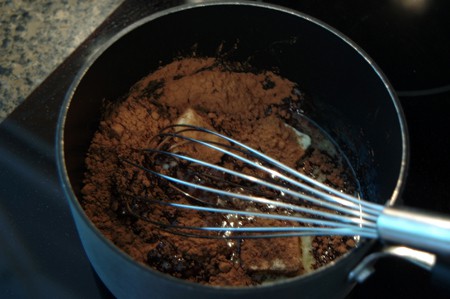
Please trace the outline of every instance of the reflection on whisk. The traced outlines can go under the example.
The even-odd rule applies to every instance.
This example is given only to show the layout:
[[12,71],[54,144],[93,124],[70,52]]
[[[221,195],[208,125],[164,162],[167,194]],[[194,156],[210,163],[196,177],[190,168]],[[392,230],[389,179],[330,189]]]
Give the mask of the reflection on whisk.
[[[158,147],[140,150],[147,156],[142,165],[126,159],[124,161],[165,182],[167,187],[181,195],[189,201],[176,202],[169,194],[164,198],[153,199],[133,197],[135,200],[178,210],[194,210],[205,215],[212,214],[233,215],[240,220],[242,225],[228,225],[218,222],[205,226],[182,226],[175,223],[153,222],[164,229],[174,233],[197,237],[218,238],[266,238],[270,237],[334,235],[351,236],[360,236],[366,238],[380,238],[434,251],[447,251],[450,246],[450,221],[421,213],[400,211],[363,200],[352,195],[346,194],[301,173],[231,138],[210,130],[189,125],[174,125],[164,129],[154,138],[159,141]],[[207,150],[220,159],[220,163],[210,163],[204,158]],[[145,217],[148,221],[152,220],[149,212]],[[435,233],[428,233],[431,227]]]

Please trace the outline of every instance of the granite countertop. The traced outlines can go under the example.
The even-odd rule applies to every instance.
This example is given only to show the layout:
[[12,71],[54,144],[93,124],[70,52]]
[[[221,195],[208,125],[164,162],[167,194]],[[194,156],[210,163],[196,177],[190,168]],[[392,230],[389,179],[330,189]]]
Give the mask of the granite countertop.
[[22,103],[33,90],[78,46],[100,25],[103,20],[121,4],[124,0],[98,0],[94,1],[72,0],[29,1],[23,0],[0,0],[0,123],[21,103]]

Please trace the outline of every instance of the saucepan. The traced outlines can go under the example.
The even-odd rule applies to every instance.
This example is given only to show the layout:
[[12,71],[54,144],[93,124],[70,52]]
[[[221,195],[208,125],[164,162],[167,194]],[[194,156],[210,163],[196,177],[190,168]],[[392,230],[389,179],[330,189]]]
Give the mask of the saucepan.
[[232,61],[244,61],[259,69],[272,70],[298,84],[312,101],[306,112],[341,144],[360,180],[364,198],[388,205],[395,205],[399,200],[406,177],[408,161],[408,133],[401,107],[392,87],[383,73],[367,54],[348,38],[323,22],[302,13],[272,5],[253,2],[225,2],[185,5],[165,10],[144,18],[104,42],[82,67],[67,93],[60,115],[57,138],[58,166],[62,185],[71,208],[72,214],[87,256],[101,279],[116,297],[137,298],[323,298],[341,298],[346,296],[358,281],[362,280],[370,274],[371,265],[377,258],[387,255],[401,256],[429,269],[436,262],[433,255],[403,247],[391,246],[374,241],[364,240],[352,251],[336,261],[309,274],[255,287],[215,287],[196,284],[166,275],[136,262],[105,238],[86,215],[80,203],[85,156],[94,133],[100,122],[105,101],[116,101],[126,94],[132,85],[150,72],[180,56],[223,56]]

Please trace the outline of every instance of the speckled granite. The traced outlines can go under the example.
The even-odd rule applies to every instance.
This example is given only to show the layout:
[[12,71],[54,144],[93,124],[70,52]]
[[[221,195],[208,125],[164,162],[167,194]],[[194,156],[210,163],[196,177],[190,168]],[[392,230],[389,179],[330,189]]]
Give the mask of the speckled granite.
[[0,0],[0,123],[10,113],[85,39],[112,11],[118,7],[123,0],[53,0],[49,1],[15,0]]

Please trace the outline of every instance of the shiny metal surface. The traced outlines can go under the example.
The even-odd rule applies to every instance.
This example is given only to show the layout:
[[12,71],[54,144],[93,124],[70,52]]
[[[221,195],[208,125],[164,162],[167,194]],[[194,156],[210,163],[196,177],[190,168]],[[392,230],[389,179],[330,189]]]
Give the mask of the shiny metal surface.
[[448,255],[450,252],[450,220],[449,216],[409,209],[395,208],[386,207],[379,216],[377,222],[377,228],[380,238],[387,242],[393,242],[413,247],[419,249],[427,250],[436,253],[440,253]]

